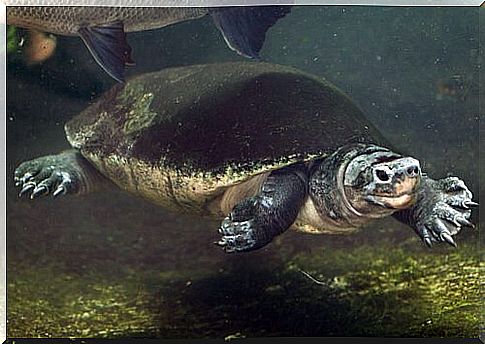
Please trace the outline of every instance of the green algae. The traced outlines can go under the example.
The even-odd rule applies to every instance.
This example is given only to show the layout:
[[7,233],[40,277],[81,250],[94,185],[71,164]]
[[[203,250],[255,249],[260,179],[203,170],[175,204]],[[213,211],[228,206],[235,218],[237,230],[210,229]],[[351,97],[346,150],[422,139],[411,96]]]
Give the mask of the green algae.
[[9,317],[8,330],[9,336],[18,337],[102,337],[126,334],[132,332],[148,332],[153,325],[152,315],[143,309],[144,303],[143,290],[139,289],[134,281],[129,279],[124,280],[122,284],[102,278],[90,281],[78,278],[68,274],[54,274],[51,269],[38,269],[34,272],[26,271],[18,275],[14,282],[10,282],[8,286],[9,294]]
[[[90,273],[83,276],[72,274],[55,272],[49,267],[33,269],[27,269],[15,274],[15,279],[8,284],[9,303],[8,308],[8,337],[102,337],[153,336],[157,334],[161,316],[165,316],[151,306],[153,295],[140,276],[129,272],[120,279],[109,278]],[[152,277],[167,282],[176,274],[172,272],[154,273]]]
[[[419,337],[437,336],[450,337],[477,337],[479,332],[481,306],[480,281],[480,272],[484,265],[481,261],[475,247],[467,246],[455,251],[423,254],[402,249],[370,248],[366,247],[358,248],[351,256],[344,252],[332,253],[330,258],[299,256],[289,267],[303,265],[326,283],[323,288],[343,303],[347,304],[358,321],[352,326],[356,334],[370,336],[386,335],[390,336]],[[320,285],[313,287],[323,289]]]
[[17,36],[17,28],[11,25],[7,26],[7,54],[10,54],[16,52],[20,46],[19,45],[19,40]]
[[[483,267],[476,247],[466,243],[458,249],[431,251],[414,249],[364,246],[298,254],[291,259],[257,267],[251,264],[242,270],[240,264],[229,264],[226,270],[208,269],[160,272],[153,269],[140,271],[126,269],[116,277],[100,275],[94,271],[80,275],[63,273],[54,265],[38,269],[22,268],[10,271],[8,289],[8,335],[12,337],[162,337],[170,338],[212,337],[295,336],[392,336],[415,337],[478,337],[480,321],[480,271]],[[302,274],[301,269],[322,282],[316,283]]]

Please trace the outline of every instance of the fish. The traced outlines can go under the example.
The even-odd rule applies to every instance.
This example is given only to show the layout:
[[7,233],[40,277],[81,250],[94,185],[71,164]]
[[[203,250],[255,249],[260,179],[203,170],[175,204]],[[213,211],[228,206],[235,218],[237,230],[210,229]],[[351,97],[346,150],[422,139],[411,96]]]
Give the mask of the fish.
[[441,100],[445,98],[454,99],[464,102],[470,95],[476,95],[478,88],[474,83],[472,79],[472,75],[468,76],[461,74],[455,74],[450,77],[444,78],[439,79],[436,83],[436,99]]
[[33,29],[28,31],[28,42],[25,47],[24,52],[24,58],[27,65],[33,65],[38,64],[43,62],[49,58],[54,54],[56,47],[56,40],[55,36],[39,31]]
[[7,6],[7,24],[23,28],[33,29],[58,35],[78,36],[82,39],[95,60],[111,77],[120,82],[124,82],[125,67],[135,64],[131,56],[132,49],[127,41],[127,33],[132,32],[156,29],[184,21],[197,19],[207,15],[211,16],[215,25],[222,35],[228,47],[241,55],[250,58],[259,59],[259,53],[263,45],[267,30],[290,12],[291,6],[247,6],[206,8],[202,7],[103,7],[81,6]]

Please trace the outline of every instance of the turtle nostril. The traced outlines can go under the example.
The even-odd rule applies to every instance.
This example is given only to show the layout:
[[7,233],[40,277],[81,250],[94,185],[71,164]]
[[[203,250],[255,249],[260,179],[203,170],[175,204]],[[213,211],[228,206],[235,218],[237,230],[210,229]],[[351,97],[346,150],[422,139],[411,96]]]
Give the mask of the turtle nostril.
[[388,174],[383,170],[376,170],[376,175],[379,180],[384,182],[389,181],[390,178]]
[[415,177],[419,175],[419,168],[416,166],[412,166],[407,168],[406,173],[409,177]]

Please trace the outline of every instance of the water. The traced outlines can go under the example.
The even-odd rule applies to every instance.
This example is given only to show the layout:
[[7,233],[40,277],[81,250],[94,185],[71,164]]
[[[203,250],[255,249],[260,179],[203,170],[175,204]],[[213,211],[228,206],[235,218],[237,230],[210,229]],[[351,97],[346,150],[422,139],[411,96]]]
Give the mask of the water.
[[[392,220],[379,221],[351,236],[316,236],[287,232],[265,248],[249,254],[226,255],[211,243],[217,239],[217,222],[170,212],[112,188],[87,196],[32,201],[18,198],[11,178],[7,181],[8,335],[12,337],[87,337],[152,336],[164,338],[294,336],[420,336],[475,337],[479,334],[480,314],[478,230],[464,229],[457,237],[458,249],[439,245],[428,251],[411,229]],[[478,67],[481,60],[478,22],[484,11],[474,8],[312,7],[297,7],[269,31],[262,55],[266,61],[293,66],[328,79],[348,94],[395,147],[419,159],[428,175],[436,179],[455,174],[464,180],[477,199],[483,187],[479,185],[479,113]],[[62,125],[114,84],[112,80],[100,70],[78,38],[58,37],[56,54],[41,65],[26,67],[20,51],[9,55],[7,75],[7,177],[21,161],[69,148]],[[161,29],[128,35],[138,65],[128,70],[129,76],[173,66],[245,60],[229,50],[208,17]],[[458,74],[467,80],[467,98],[442,93],[438,85]],[[300,268],[326,284],[320,286],[302,274]],[[477,209],[472,218],[480,226]]]

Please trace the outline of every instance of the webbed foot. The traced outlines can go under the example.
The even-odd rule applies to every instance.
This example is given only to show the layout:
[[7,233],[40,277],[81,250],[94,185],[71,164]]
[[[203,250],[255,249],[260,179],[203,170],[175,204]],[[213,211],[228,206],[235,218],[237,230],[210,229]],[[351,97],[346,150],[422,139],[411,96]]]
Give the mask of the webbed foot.
[[427,246],[431,247],[434,242],[445,242],[456,247],[453,237],[460,231],[463,226],[470,227],[475,227],[470,221],[471,208],[478,205],[478,204],[472,200],[473,195],[462,180],[456,177],[449,177],[437,181],[429,179],[424,180],[423,192],[412,210],[411,219],[411,223],[420,237]]
[[231,212],[223,221],[219,230],[222,237],[217,244],[223,247],[226,252],[244,252],[258,249],[270,243],[272,239],[289,228],[295,220],[307,193],[307,181],[303,166],[295,165],[284,169],[272,172],[263,183],[258,195],[246,199],[235,205]]
[[74,161],[74,153],[61,153],[63,154],[46,156],[42,157],[22,163],[14,172],[14,176],[15,186],[20,187],[19,197],[29,194],[31,199],[44,195],[52,194],[54,197],[70,193],[75,193],[79,191],[79,175],[75,170],[77,166]]
[[250,198],[234,207],[233,211],[223,220],[219,229],[219,233],[223,235],[217,244],[223,247],[226,253],[249,251],[253,250],[262,246],[262,241],[259,245],[256,235],[258,224],[257,220],[255,219],[257,202],[258,202],[256,198]]

